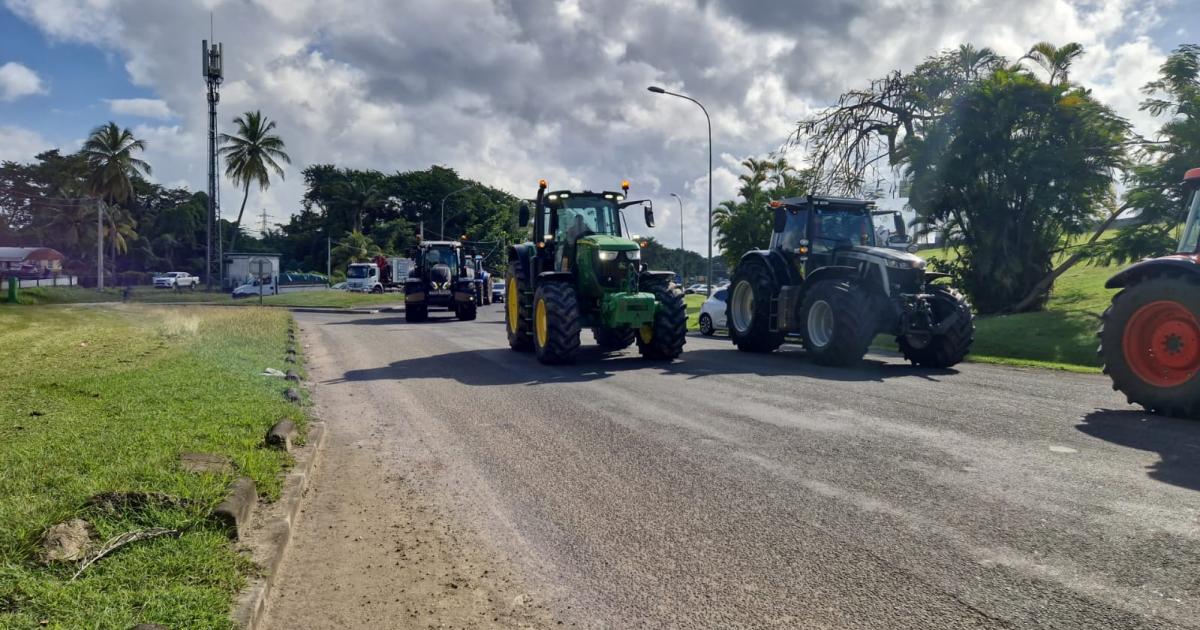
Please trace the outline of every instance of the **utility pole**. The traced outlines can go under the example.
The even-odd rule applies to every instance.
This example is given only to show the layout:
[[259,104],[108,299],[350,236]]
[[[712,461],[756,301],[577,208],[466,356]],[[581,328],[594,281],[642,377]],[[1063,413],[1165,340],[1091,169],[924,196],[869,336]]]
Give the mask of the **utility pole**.
[[[208,130],[208,209],[206,255],[206,287],[211,292],[214,273],[213,247],[214,225],[220,230],[217,200],[217,112],[216,107],[219,100],[219,87],[223,79],[223,44],[213,43],[210,48],[209,40],[202,40],[202,55],[203,73],[206,80],[209,121]],[[217,260],[215,266],[215,275],[219,276],[221,285],[223,286],[223,260]],[[218,257],[223,259],[223,240],[218,232],[217,237]]]
[[327,233],[327,282],[331,277],[331,238]]
[[97,199],[97,226],[98,230],[97,253],[98,258],[97,265],[97,291],[103,291],[104,287],[103,250],[103,199]]
[[687,279],[685,274],[686,262],[686,251],[684,248],[684,231],[683,206],[681,197],[677,194],[673,192],[669,194],[676,198],[679,203],[680,213],[680,236],[681,238],[680,253],[681,258],[680,263],[680,273],[681,283],[686,286]]

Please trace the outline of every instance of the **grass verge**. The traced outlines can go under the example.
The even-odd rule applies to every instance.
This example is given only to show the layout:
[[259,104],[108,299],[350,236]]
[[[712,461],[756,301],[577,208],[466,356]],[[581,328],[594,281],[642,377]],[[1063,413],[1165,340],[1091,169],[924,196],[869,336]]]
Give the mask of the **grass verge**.
[[[172,627],[227,628],[229,604],[253,567],[233,550],[225,532],[205,519],[236,474],[252,477],[265,498],[277,497],[287,456],[260,446],[265,429],[282,416],[303,420],[303,411],[282,399],[283,380],[259,376],[265,367],[284,368],[288,313],[274,309],[166,308],[124,305],[110,307],[0,308],[0,364],[7,366],[0,394],[0,554],[0,627],[125,628],[148,621]],[[183,534],[134,543],[101,560],[72,582],[75,564],[44,566],[37,560],[39,539],[50,525],[77,517],[91,521],[101,541],[124,532],[152,527],[179,528]],[[164,493],[181,501],[120,508],[89,507],[87,499],[103,492]],[[181,471],[178,456],[187,451],[221,454],[232,458],[238,472],[194,474]]]
[[[332,308],[349,308],[403,303],[404,298],[402,293],[369,294],[330,290],[296,292],[264,296],[263,305]],[[108,289],[101,291],[76,287],[47,287],[21,289],[18,295],[20,304],[30,305],[117,302],[123,301],[122,289]],[[200,303],[230,305],[258,306],[258,298],[254,297],[235,300],[227,293],[196,291],[176,291],[137,286],[132,292],[129,302],[150,304],[167,303]]]

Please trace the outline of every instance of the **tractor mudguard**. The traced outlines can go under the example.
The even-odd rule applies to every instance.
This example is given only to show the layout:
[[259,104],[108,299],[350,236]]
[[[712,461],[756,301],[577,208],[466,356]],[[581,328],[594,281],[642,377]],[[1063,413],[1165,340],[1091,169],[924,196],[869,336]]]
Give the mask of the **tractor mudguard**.
[[739,261],[739,265],[752,259],[761,261],[771,274],[775,287],[801,282],[799,278],[795,277],[792,267],[780,252],[771,250],[751,250],[743,255]]
[[952,278],[952,275],[948,273],[929,271],[924,272],[924,280],[926,284],[930,284],[939,279],[946,278]]
[[1133,284],[1148,275],[1154,275],[1166,271],[1178,271],[1182,273],[1200,274],[1200,256],[1188,255],[1173,255],[1144,260],[1134,264],[1113,276],[1106,282],[1105,287],[1111,289],[1123,288]]
[[538,274],[537,278],[539,282],[572,282],[573,278],[572,274],[569,272],[546,271]]
[[816,283],[826,280],[833,279],[850,279],[857,278],[860,274],[859,269],[855,267],[845,266],[829,266],[820,268],[811,273],[805,278],[804,283],[807,287],[815,286]]
[[670,283],[675,277],[675,273],[670,271],[642,271],[639,275],[639,286],[649,286],[663,282]]
[[510,265],[515,265],[517,270],[518,275],[523,274],[526,278],[531,286],[533,285],[532,267],[533,246],[526,244],[520,244],[509,247],[507,259]]

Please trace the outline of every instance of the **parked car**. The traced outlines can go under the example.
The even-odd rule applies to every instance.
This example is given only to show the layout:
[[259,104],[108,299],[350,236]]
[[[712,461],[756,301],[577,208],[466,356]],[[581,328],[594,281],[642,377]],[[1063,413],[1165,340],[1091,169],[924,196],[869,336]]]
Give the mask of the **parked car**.
[[702,304],[699,320],[700,332],[706,336],[713,336],[717,330],[726,328],[726,304],[728,289],[722,288],[717,290]]
[[496,281],[492,283],[491,295],[492,293],[492,302],[500,303],[504,301],[505,285],[504,281]]
[[685,294],[707,294],[707,285],[702,283],[696,283],[685,288]]
[[347,284],[344,280],[343,282],[339,282],[334,284],[330,287],[333,290],[347,290]]
[[168,272],[153,278],[153,284],[154,288],[163,288],[180,290],[186,288],[193,291],[200,281],[199,277],[193,276],[186,272]]

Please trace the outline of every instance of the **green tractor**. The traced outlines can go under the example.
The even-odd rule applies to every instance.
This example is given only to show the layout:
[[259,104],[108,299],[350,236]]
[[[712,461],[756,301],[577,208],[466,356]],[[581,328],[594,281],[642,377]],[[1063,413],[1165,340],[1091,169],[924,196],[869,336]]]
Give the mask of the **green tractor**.
[[[547,183],[542,179],[536,197],[533,229],[536,241],[508,247],[505,302],[507,336],[511,348],[517,351],[533,350],[541,363],[556,364],[571,362],[580,349],[581,328],[590,327],[600,348],[611,351],[625,349],[636,342],[643,358],[654,360],[673,360],[681,354],[686,338],[686,311],[682,291],[673,283],[674,272],[646,270],[640,259],[641,245],[622,234],[622,208],[642,204],[648,228],[654,225],[652,204],[649,200],[625,201],[629,182],[622,182],[622,192],[561,191],[547,192]],[[531,218],[529,204],[521,204],[519,216],[520,225],[525,228]]]

